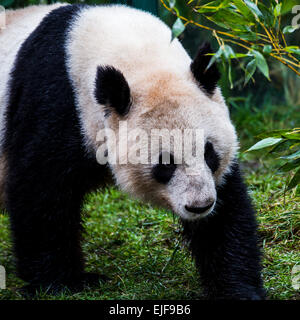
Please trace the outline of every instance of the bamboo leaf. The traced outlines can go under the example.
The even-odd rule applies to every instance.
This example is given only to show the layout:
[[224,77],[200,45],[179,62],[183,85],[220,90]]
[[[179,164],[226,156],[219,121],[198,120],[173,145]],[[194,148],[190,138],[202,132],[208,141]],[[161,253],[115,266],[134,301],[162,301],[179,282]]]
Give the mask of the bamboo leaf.
[[275,17],[277,18],[277,17],[281,15],[281,13],[282,3],[278,3],[275,7],[273,12]]
[[206,68],[207,71],[215,62],[218,58],[220,58],[223,53],[223,50],[221,46],[215,54],[214,54],[209,63],[207,67]]
[[256,60],[254,59],[248,63],[246,67],[245,73],[245,77],[244,86],[246,85],[253,76],[255,72],[257,67]]
[[224,57],[228,60],[235,57],[235,53],[231,46],[227,45],[224,45],[223,52],[224,53]]
[[199,13],[216,12],[218,9],[219,3],[220,5],[219,1],[212,1],[210,2],[205,4],[198,7],[197,8],[197,12]]
[[268,132],[264,132],[264,133],[258,135],[257,138],[263,139],[269,137],[279,138],[283,136],[282,135],[286,134],[290,134],[297,133],[300,129],[294,128],[296,129],[290,130],[292,129],[278,130],[273,130]]
[[233,89],[232,73],[231,62],[231,60],[229,60],[228,69],[228,77],[230,85],[230,88]]
[[259,52],[255,50],[250,51],[252,52],[255,58],[257,66],[267,79],[270,80],[269,73],[269,68],[267,63],[263,55]]
[[185,27],[183,23],[180,18],[177,18],[174,24],[173,23],[172,32],[172,41],[175,37],[176,38],[181,34],[182,34],[185,29]]
[[219,0],[217,1],[212,1],[201,6],[197,8],[197,12],[200,13],[216,12],[221,9],[229,7],[230,3],[230,0],[221,1]]
[[300,168],[299,168],[289,183],[288,188],[288,190],[292,189],[297,186],[300,182]]
[[297,46],[288,46],[289,47],[285,47],[283,50],[290,53],[300,55],[300,48]]
[[281,157],[282,159],[291,160],[299,159],[300,157],[300,150],[298,150],[298,151],[292,154],[287,156],[283,156]]
[[216,18],[217,17],[225,23],[229,22],[241,25],[244,25],[245,23],[245,19],[240,15],[236,13],[232,10],[226,9],[220,9],[214,16],[215,20]]
[[[215,14],[210,16],[206,16],[206,18],[220,26],[224,28],[229,29],[240,31],[248,32],[248,27],[245,23],[245,19],[243,17],[232,10],[226,9],[220,9],[222,10],[218,10]],[[255,23],[249,22],[248,21],[248,25],[252,25]]]
[[171,9],[175,7],[176,3],[176,0],[169,0],[169,6]]
[[268,7],[263,4],[263,3],[259,1],[257,4],[258,7],[262,14],[262,15],[261,19],[263,19],[263,23],[268,27],[273,27],[274,18],[273,11],[272,9],[271,11],[271,6]]
[[252,12],[245,3],[241,0],[233,0],[233,2],[241,14],[249,21],[255,22],[256,20],[256,19]]
[[261,19],[263,18],[263,14],[262,13],[255,3],[250,0],[244,0],[244,1],[247,6],[252,12],[254,14],[259,18]]
[[235,53],[234,58],[244,58],[248,56],[247,54],[239,53]]
[[296,26],[286,26],[285,28],[284,26],[283,33],[283,34],[292,33],[299,28]]
[[280,172],[288,172],[294,170],[294,169],[299,167],[300,165],[300,159],[299,159],[289,162],[286,163],[277,170]]
[[256,41],[260,39],[262,38],[255,33],[256,32],[248,31],[247,32],[241,31],[233,31],[233,34],[244,40],[251,41]]
[[270,54],[272,51],[272,46],[270,45],[265,45],[263,49],[263,52],[266,54]]
[[285,153],[287,151],[295,151],[293,150],[294,146],[296,149],[298,140],[288,140],[284,139],[284,140],[272,148],[269,153],[276,154]]
[[300,133],[298,132],[299,133],[295,132],[290,132],[282,134],[283,137],[287,139],[298,140],[300,140]]
[[270,137],[262,140],[258,142],[246,151],[247,152],[254,151],[266,148],[277,144],[283,140],[282,138],[274,138]]

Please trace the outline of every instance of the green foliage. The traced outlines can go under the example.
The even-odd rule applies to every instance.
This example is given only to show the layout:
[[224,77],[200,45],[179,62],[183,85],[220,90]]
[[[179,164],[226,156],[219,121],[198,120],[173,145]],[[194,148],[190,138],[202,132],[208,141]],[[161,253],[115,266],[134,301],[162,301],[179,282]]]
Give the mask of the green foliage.
[[[88,195],[83,209],[84,219],[84,234],[83,249],[86,259],[87,270],[104,274],[112,279],[106,283],[100,283],[94,288],[88,288],[83,292],[74,295],[67,291],[56,298],[43,293],[39,299],[152,299],[201,299],[201,291],[199,287],[197,273],[187,250],[183,248],[180,240],[179,225],[172,213],[156,209],[131,199],[126,195],[112,188]],[[5,266],[8,275],[7,286],[8,290],[0,291],[0,299],[22,299],[18,290],[24,283],[16,278],[8,220],[8,216],[0,213],[0,264]]]
[[1,5],[6,8],[10,7],[12,5],[14,1],[15,0],[0,0],[0,5]]
[[288,186],[288,190],[294,188],[298,186],[300,182],[300,128],[296,128],[292,130],[277,130],[261,134],[259,137],[262,139],[246,151],[254,151],[264,149],[270,149],[269,153],[277,156],[280,155],[280,159],[284,159],[284,163],[279,169],[280,171],[285,172],[293,172],[292,177],[289,182]]
[[263,241],[263,276],[268,293],[269,299],[300,299],[300,292],[292,289],[291,282],[291,269],[300,262],[300,215],[299,206],[297,202],[294,198],[293,192],[286,192],[285,180],[280,173],[276,171],[273,160],[261,162],[259,168],[256,167],[256,161],[247,164],[247,169],[246,179],[251,188],[251,195],[257,208],[259,225],[259,234]]
[[185,27],[180,18],[177,18],[175,22],[172,27],[172,41],[175,37],[176,38],[184,31]]
[[[263,1],[245,0],[217,0],[208,2],[188,1],[185,6],[194,12],[193,19],[183,14],[180,10],[176,0],[168,1],[169,7],[164,0],[161,0],[162,4],[171,12],[177,16],[177,19],[173,26],[173,37],[176,37],[183,33],[184,29],[188,24],[192,24],[201,28],[211,31],[217,40],[220,48],[214,59],[220,61],[228,63],[227,73],[232,87],[233,85],[231,71],[231,60],[239,59],[244,62],[239,64],[245,73],[245,77],[244,84],[247,84],[253,76],[257,69],[270,81],[270,76],[268,60],[275,59],[294,71],[300,77],[300,48],[297,44],[288,45],[284,34],[292,33],[299,28],[283,24],[282,16],[295,4],[294,0],[283,1],[275,0],[271,0],[269,4],[265,5]],[[195,12],[207,20],[201,23],[196,22]],[[243,51],[236,54],[234,47]],[[208,24],[208,21],[213,22],[212,26]],[[226,54],[229,50],[231,54]],[[178,27],[180,24],[180,33]]]
[[[87,288],[82,292],[76,294],[65,291],[57,297],[41,293],[38,299],[57,299],[62,300],[87,299],[91,300],[122,299],[202,299],[198,275],[189,253],[180,240],[180,228],[177,219],[169,212],[156,209],[132,199],[113,188],[92,194],[87,197],[83,210],[84,214],[84,234],[83,247],[88,271],[103,273],[111,279],[105,283],[100,283],[94,288]],[[251,186],[251,194],[258,209],[258,218],[260,222],[260,235],[264,237],[263,248],[265,253],[264,264],[264,280],[269,292],[269,297],[275,299],[295,299],[300,298],[291,285],[290,271],[300,258],[300,219],[296,204],[289,193],[283,196],[284,184],[280,176],[273,176],[270,172],[270,164],[266,168],[253,169],[246,174],[247,181]],[[0,212],[0,264],[5,266],[7,273],[7,290],[0,291],[0,299],[23,299],[18,289],[25,284],[16,277],[15,270],[8,216]]]

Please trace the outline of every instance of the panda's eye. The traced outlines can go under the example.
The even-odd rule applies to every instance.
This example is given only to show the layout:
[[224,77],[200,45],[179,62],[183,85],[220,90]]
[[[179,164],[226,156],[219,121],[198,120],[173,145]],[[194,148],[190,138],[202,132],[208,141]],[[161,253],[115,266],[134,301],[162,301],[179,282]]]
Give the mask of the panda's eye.
[[219,156],[214,149],[213,145],[211,142],[207,142],[205,145],[205,150],[204,157],[207,164],[213,173],[219,168],[220,162],[220,158]]
[[158,182],[164,184],[168,183],[172,177],[176,169],[176,165],[174,162],[174,158],[172,154],[161,153],[159,157],[159,163],[153,167],[152,172],[153,178]]

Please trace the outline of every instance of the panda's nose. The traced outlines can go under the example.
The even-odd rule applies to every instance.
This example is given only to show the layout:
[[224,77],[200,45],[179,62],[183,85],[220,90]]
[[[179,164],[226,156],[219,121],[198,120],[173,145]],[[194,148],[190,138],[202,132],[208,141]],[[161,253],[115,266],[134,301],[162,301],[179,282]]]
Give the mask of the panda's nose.
[[185,209],[188,211],[192,213],[199,214],[203,213],[210,209],[214,204],[214,201],[210,201],[207,205],[202,207],[201,205],[201,207],[197,206],[198,207],[194,206],[187,206],[186,204]]

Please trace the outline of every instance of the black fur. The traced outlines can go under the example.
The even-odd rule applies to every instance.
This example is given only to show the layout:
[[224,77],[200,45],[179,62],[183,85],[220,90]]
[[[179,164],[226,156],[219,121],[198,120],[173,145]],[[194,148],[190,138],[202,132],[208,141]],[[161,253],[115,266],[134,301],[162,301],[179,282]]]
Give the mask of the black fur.
[[131,104],[130,91],[129,86],[123,74],[111,66],[107,66],[103,67],[99,66],[97,71],[96,82],[95,95],[97,100],[99,104],[105,105],[109,107],[105,111],[108,116],[110,112],[110,108],[114,108],[118,113],[119,115],[124,116],[129,112]]
[[231,173],[226,176],[226,181],[224,185],[218,189],[217,196],[218,196],[216,212],[212,215],[198,222],[193,221],[189,222],[183,221],[184,231],[184,235],[187,240],[199,271],[204,291],[210,299],[262,299],[266,296],[262,285],[260,259],[261,254],[258,245],[258,240],[256,231],[257,226],[255,217],[248,194],[240,173],[238,164],[234,164]]
[[197,54],[194,60],[191,64],[191,70],[195,78],[200,85],[208,95],[212,95],[214,93],[217,83],[220,78],[220,74],[217,67],[215,63],[207,69],[207,67],[212,57],[211,55],[206,55],[209,53],[213,53],[209,43],[204,43],[199,49]]
[[160,154],[159,159],[159,163],[152,168],[152,175],[154,179],[158,182],[163,184],[167,184],[171,179],[176,169],[176,165],[174,162],[174,158],[172,154],[170,154],[170,158],[168,162],[166,164],[163,160],[163,154]]
[[84,264],[80,246],[80,236],[81,226],[80,211],[84,194],[103,180],[105,169],[97,163],[94,155],[86,151],[80,129],[79,118],[76,112],[73,91],[65,68],[66,57],[64,48],[68,26],[81,8],[75,5],[60,8],[51,12],[23,44],[19,52],[12,75],[9,103],[6,118],[6,131],[4,149],[8,166],[6,185],[6,206],[10,215],[18,272],[21,278],[29,283],[28,290],[43,287],[55,290],[63,285],[67,285],[72,288],[80,288],[85,281],[94,278],[83,272]]
[[204,155],[206,163],[213,173],[219,168],[220,163],[220,159],[219,155],[215,152],[213,145],[211,142],[207,142],[205,145],[205,151]]

